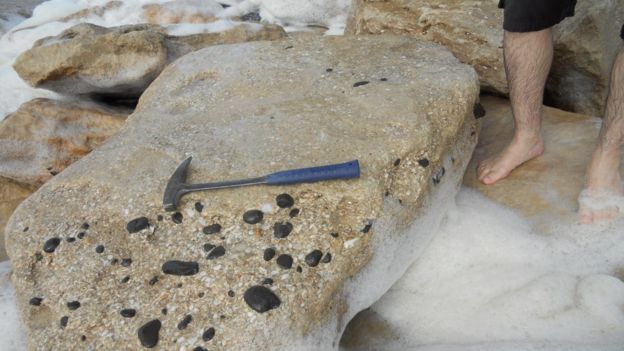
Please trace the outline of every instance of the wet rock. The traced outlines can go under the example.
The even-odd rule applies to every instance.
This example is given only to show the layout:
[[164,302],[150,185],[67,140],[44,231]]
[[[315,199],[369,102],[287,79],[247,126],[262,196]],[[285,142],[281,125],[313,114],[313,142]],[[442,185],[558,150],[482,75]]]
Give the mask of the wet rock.
[[69,310],[77,310],[81,305],[79,301],[72,301],[67,303],[67,306]]
[[286,269],[290,269],[291,268],[293,263],[293,257],[287,254],[281,254],[276,260],[277,264],[281,267]]
[[313,250],[305,256],[305,261],[308,266],[312,267],[316,267],[320,261],[322,257],[322,252],[319,250]]
[[43,298],[39,297],[34,297],[29,300],[29,304],[33,306],[40,306],[40,305],[43,300]]
[[198,273],[199,269],[198,262],[193,262],[177,261],[173,260],[175,261],[171,261],[165,262],[162,266],[162,270],[165,274],[185,276],[189,276]]
[[279,195],[276,198],[276,203],[278,207],[283,208],[288,208],[293,206],[294,204],[294,199],[288,194],[284,193]]
[[190,315],[187,315],[179,322],[177,326],[178,330],[182,330],[186,329],[189,324],[191,323],[192,319],[192,315],[188,314]]
[[284,238],[288,236],[291,232],[293,230],[293,226],[290,222],[287,222],[283,223],[276,223],[273,228],[273,232],[275,237],[278,238]]
[[264,250],[263,257],[263,258],[265,261],[269,261],[275,256],[276,252],[274,248],[267,248]]
[[120,311],[120,315],[125,318],[131,318],[135,316],[136,314],[136,310],[134,309],[123,309]]
[[175,212],[171,217],[173,222],[177,224],[181,224],[183,220],[183,215],[179,212]]
[[43,251],[47,253],[51,253],[55,251],[58,246],[61,242],[61,239],[59,238],[53,238],[49,239],[45,242],[43,247]]
[[148,322],[139,328],[137,333],[142,346],[147,348],[151,348],[155,347],[158,343],[159,339],[159,332],[161,328],[161,321],[157,319]]
[[281,302],[278,296],[269,289],[263,286],[254,286],[246,290],[243,297],[248,306],[257,312],[263,313],[276,308],[280,306]]
[[149,220],[145,217],[140,217],[135,219],[134,219],[127,223],[126,228],[129,233],[135,233],[140,231],[148,227],[149,227]]
[[224,256],[226,251],[224,247],[222,246],[218,246],[216,247],[208,253],[207,258],[208,259],[210,260],[218,258]]
[[220,224],[216,223],[218,224],[212,224],[208,226],[207,226],[202,229],[203,233],[208,235],[215,234],[220,232],[222,228]]
[[247,210],[243,215],[243,221],[249,224],[255,224],[261,222],[263,218],[263,212],[259,210]]

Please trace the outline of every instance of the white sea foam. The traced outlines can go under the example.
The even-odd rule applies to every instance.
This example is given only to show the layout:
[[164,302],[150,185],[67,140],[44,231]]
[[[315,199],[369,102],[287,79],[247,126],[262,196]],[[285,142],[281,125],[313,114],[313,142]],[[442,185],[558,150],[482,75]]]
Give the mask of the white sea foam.
[[624,282],[615,275],[624,275],[624,218],[607,225],[593,226],[561,223],[548,236],[534,231],[529,221],[510,210],[487,199],[472,190],[463,189],[458,196],[456,207],[450,212],[440,231],[426,252],[372,309],[400,335],[400,339],[371,338],[363,342],[369,344],[357,350],[463,350],[491,350],[504,351],[527,350],[622,350],[624,346]]
[[0,329],[2,332],[0,339],[0,350],[5,351],[20,351],[27,350],[25,329],[20,320],[15,299],[15,292],[10,281],[11,267],[8,261],[0,262]]

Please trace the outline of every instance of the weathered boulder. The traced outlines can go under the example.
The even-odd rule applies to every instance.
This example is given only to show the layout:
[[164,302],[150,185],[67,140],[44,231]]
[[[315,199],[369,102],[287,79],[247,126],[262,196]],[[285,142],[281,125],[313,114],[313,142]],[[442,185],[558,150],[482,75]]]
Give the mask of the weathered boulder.
[[460,61],[472,65],[479,74],[482,88],[485,90],[504,94],[508,93],[503,62],[502,37],[502,11],[498,9],[494,0],[445,0],[441,1],[423,0],[390,0],[386,1],[366,0],[354,0],[349,18],[347,22],[346,33],[353,34],[364,34],[393,33],[412,36],[419,39],[437,42],[449,48]]
[[208,23],[216,20],[216,14],[224,9],[217,1],[211,0],[177,0],[161,3],[147,4],[143,6],[143,15],[146,19],[148,23],[161,24],[190,23]]
[[19,204],[34,192],[34,187],[18,183],[7,178],[0,177],[0,261],[6,261],[8,258],[4,245],[4,229],[9,218]]
[[[7,228],[7,247],[14,269],[13,279],[32,348],[113,350],[152,347],[163,350],[201,347],[217,350],[297,350],[336,350],[341,331],[352,316],[378,299],[427,245],[449,202],[442,200],[455,193],[477,138],[473,108],[478,96],[478,80],[473,68],[459,63],[450,52],[438,45],[400,36],[334,37],[300,34],[283,41],[267,41],[211,47],[184,56],[166,69],[142,96],[136,110],[121,131],[108,142],[48,182],[17,209]],[[361,179],[273,187],[259,186],[194,193],[183,197],[177,213],[165,213],[161,202],[165,186],[181,159],[194,155],[186,181],[191,183],[257,176],[276,171],[359,159],[362,168]],[[42,298],[36,306],[28,304],[32,297]]]
[[258,40],[270,40],[282,38],[286,33],[279,26],[247,23],[237,25],[230,22],[230,28],[220,32],[185,35],[184,29],[173,27],[171,31],[173,35],[169,35],[166,29],[157,25],[143,24],[106,28],[87,23],[77,25],[54,37],[45,38],[36,42],[33,48],[20,55],[16,60],[14,67],[20,77],[33,86],[70,94],[97,94],[118,97],[138,97],[168,64],[177,58],[189,52],[210,45]]
[[103,143],[120,129],[131,111],[124,109],[113,109],[86,102],[69,102],[39,98],[26,103],[0,123],[0,177],[4,177],[35,186],[39,186],[77,160],[84,156]]
[[[504,94],[508,93],[504,70],[502,45],[503,35],[501,10],[496,7],[498,0],[475,0],[471,1],[455,0],[434,1],[428,0],[355,0],[345,31],[352,34],[372,34],[388,32],[412,36],[421,39],[437,42],[446,46],[463,62],[472,65],[479,74],[483,90]],[[621,45],[620,28],[624,21],[624,8],[618,1],[608,0],[593,1],[589,0],[578,0],[575,17],[566,19],[554,29],[555,55],[550,76],[546,88],[546,101],[550,105],[572,111],[601,116],[607,92],[611,66],[615,56]]]

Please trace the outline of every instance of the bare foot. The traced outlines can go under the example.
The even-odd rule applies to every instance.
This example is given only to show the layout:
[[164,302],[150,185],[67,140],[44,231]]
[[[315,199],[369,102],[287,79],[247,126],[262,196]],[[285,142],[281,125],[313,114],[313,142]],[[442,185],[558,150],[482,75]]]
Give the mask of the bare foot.
[[483,184],[490,185],[508,176],[512,170],[524,163],[543,154],[544,150],[544,142],[540,135],[528,137],[515,137],[511,142],[502,152],[495,156],[482,161],[477,165],[477,177]]
[[620,155],[619,150],[609,151],[605,151],[599,147],[595,150],[588,170],[587,181],[587,186],[581,193],[579,197],[579,216],[581,223],[588,224],[600,221],[610,221],[617,217],[620,212],[624,210],[624,189],[619,172],[619,161]]

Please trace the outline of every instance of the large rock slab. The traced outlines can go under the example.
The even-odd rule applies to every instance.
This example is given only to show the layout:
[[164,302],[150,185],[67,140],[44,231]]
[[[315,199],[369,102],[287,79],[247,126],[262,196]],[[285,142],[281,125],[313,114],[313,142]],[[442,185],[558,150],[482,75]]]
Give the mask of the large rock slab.
[[[120,350],[141,348],[142,343],[162,350],[203,348],[221,350],[311,350],[337,349],[341,332],[351,317],[381,296],[426,246],[458,187],[477,137],[473,106],[478,97],[478,79],[473,69],[458,62],[449,51],[435,44],[397,36],[351,37],[324,37],[304,33],[280,42],[267,41],[211,47],[187,55],[168,67],[141,97],[139,105],[119,134],[43,186],[17,209],[7,228],[7,247],[12,261],[19,306],[29,331],[31,348]],[[165,185],[180,161],[191,154],[194,158],[186,180],[191,183],[256,176],[280,170],[360,159],[362,173],[361,179],[274,187],[259,186],[190,194],[183,198],[177,213],[165,213],[161,205]],[[256,225],[243,221],[248,210],[262,210],[263,217]],[[32,297],[43,298],[38,306],[28,304]],[[169,274],[184,267],[183,276]]]
[[30,85],[68,94],[94,94],[126,98],[139,96],[170,62],[187,53],[211,45],[259,40],[272,40],[281,38],[286,34],[280,26],[246,23],[237,25],[233,23],[217,25],[213,28],[221,27],[224,31],[191,34],[184,28],[171,27],[169,31],[161,26],[147,24],[131,25],[109,28],[84,23],[75,26],[54,37],[48,37],[37,41],[31,49],[21,54],[14,63],[15,71]]
[[0,123],[0,176],[12,179],[18,182],[38,187],[76,161],[101,145],[121,128],[131,111],[120,108],[113,109],[89,102],[69,101],[62,101],[39,98],[26,103]]
[[[355,0],[345,31],[352,34],[373,34],[391,32],[440,43],[448,47],[461,61],[472,65],[478,73],[484,90],[504,94],[508,93],[504,69],[502,43],[503,39],[502,12],[497,6],[498,0],[446,0],[442,1],[420,0],[391,0],[387,1],[365,0]],[[572,111],[598,116],[602,114],[608,87],[611,65],[621,44],[620,27],[624,22],[624,9],[618,1],[606,0],[579,0],[576,10],[576,16],[565,20],[554,29],[555,55],[546,90],[546,98],[549,105]]]

